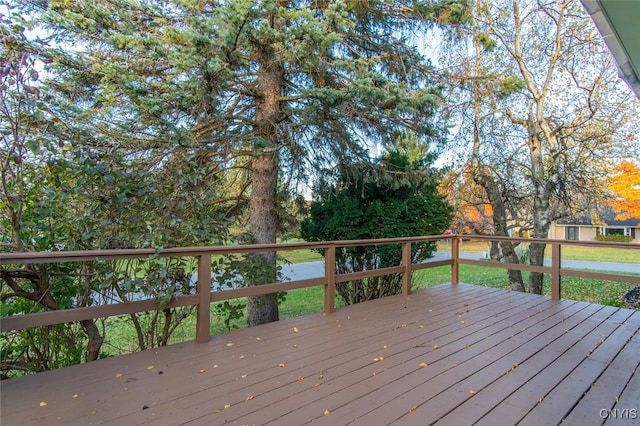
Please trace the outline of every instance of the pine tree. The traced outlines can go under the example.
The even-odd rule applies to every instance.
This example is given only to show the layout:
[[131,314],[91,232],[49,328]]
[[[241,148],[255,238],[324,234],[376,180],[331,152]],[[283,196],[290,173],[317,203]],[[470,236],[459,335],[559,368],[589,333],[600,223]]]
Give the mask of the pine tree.
[[[411,130],[421,137],[434,137],[438,130],[430,119],[441,95],[428,63],[409,40],[422,35],[424,30],[435,23],[443,25],[464,20],[467,12],[464,0],[445,0],[441,2],[399,1],[333,1],[233,0],[221,2],[181,1],[104,0],[71,2],[54,0],[42,5],[41,11],[62,49],[49,72],[56,72],[51,84],[77,108],[78,127],[92,130],[92,143],[128,149],[142,161],[161,163],[186,151],[214,163],[220,175],[232,173],[246,193],[232,192],[229,197],[249,197],[249,239],[256,243],[275,243],[277,230],[276,191],[279,177],[286,172],[305,174],[336,161],[366,156],[367,144],[390,144],[398,133]],[[271,295],[250,300],[248,323],[252,325],[277,319],[277,306]],[[264,275],[264,282],[275,282],[275,253],[262,253],[274,272]]]

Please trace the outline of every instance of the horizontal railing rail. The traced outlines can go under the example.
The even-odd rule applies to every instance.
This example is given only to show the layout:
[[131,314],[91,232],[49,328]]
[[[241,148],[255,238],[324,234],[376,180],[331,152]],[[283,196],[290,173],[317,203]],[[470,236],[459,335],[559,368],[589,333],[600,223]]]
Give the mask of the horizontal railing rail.
[[[411,243],[441,240],[450,236],[425,236],[400,238],[291,243],[166,248],[161,250],[149,249],[96,250],[78,251],[1,253],[0,258],[0,265],[20,265],[71,262],[83,262],[131,259],[145,259],[151,256],[164,257],[197,257],[197,271],[196,294],[175,297],[167,304],[166,308],[197,306],[196,327],[196,342],[209,341],[210,303],[215,302],[323,285],[325,289],[324,313],[332,313],[335,308],[335,284],[352,280],[398,273],[403,273],[403,294],[409,294],[411,287],[411,274],[414,269],[427,267],[430,265],[416,265],[411,263]],[[324,276],[315,278],[282,282],[212,292],[212,259],[216,255],[242,254],[289,251],[301,249],[317,249],[324,250],[325,262]],[[3,317],[0,323],[0,331],[4,332],[34,327],[144,312],[160,309],[155,300],[140,300],[105,305],[57,310]],[[402,266],[398,266],[337,275],[331,265],[335,265],[335,253],[337,248],[359,246],[390,245],[388,244],[401,244],[403,248]],[[433,266],[453,264],[451,260],[436,262]]]
[[[342,282],[399,273],[403,275],[402,292],[407,296],[411,291],[411,277],[413,271],[440,266],[451,266],[451,284],[459,283],[459,265],[464,264],[543,273],[551,275],[552,297],[558,300],[561,296],[561,276],[569,276],[616,281],[640,285],[640,276],[584,271],[562,268],[561,246],[576,245],[604,248],[620,248],[640,250],[640,245],[624,243],[591,242],[489,236],[436,235],[438,236],[361,240],[197,247],[168,248],[160,250],[148,249],[43,252],[0,253],[0,265],[20,265],[68,262],[83,262],[147,258],[151,256],[166,257],[192,257],[197,259],[197,273],[196,294],[175,297],[168,303],[167,308],[193,306],[197,307],[196,342],[209,341],[210,303],[233,299],[274,293],[316,286],[324,286],[324,313],[332,313],[335,308],[335,285]],[[218,291],[212,291],[212,256],[221,255],[290,251],[310,248],[324,251],[325,264],[324,275],[319,277]],[[35,327],[157,310],[160,306],[153,300],[140,300],[104,305],[43,312],[2,317],[0,331],[5,332]],[[543,243],[551,246],[551,265],[546,267],[489,260],[466,259],[460,257],[459,246],[461,240],[506,241],[521,243]],[[335,267],[336,250],[343,247],[388,245],[399,243],[402,247],[402,263],[397,266],[336,275]],[[417,264],[411,262],[411,244],[420,242],[446,240],[451,243],[450,259],[430,260]]]

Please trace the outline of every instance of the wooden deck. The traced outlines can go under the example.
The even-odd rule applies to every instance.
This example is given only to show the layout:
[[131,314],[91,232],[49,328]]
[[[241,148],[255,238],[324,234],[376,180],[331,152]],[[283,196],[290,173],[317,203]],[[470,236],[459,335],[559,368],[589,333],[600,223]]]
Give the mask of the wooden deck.
[[330,315],[314,314],[213,337],[209,343],[198,344],[191,342],[1,382],[1,425],[23,425],[156,424],[165,425],[272,424],[375,425],[388,424],[499,425],[602,424],[608,414],[607,424],[640,424],[640,346],[640,312],[462,284],[456,286],[442,285],[414,292],[410,297],[396,296],[341,309]]

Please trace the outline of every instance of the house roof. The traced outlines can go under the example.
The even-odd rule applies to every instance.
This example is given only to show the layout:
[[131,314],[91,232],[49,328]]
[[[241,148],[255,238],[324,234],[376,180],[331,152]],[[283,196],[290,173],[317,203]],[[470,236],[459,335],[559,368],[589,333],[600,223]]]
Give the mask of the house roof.
[[557,225],[578,226],[599,226],[603,223],[610,227],[640,227],[640,219],[637,218],[633,218],[625,220],[616,220],[615,217],[618,214],[608,207],[606,207],[598,212],[599,220],[597,223],[593,223],[593,219],[591,215],[587,214],[575,217],[565,218],[556,221]]
[[618,65],[620,77],[626,81],[638,98],[640,98],[640,49],[638,23],[640,19],[640,1],[622,0],[581,0],[584,7],[592,18]]

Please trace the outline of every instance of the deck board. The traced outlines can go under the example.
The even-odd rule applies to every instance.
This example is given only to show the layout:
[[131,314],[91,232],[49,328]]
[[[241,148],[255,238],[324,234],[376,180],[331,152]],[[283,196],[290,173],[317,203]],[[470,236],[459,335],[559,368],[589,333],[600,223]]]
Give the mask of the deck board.
[[[343,308],[330,315],[313,314],[217,336],[205,344],[185,343],[1,382],[1,425],[142,424],[180,425],[255,424],[418,424],[464,425],[469,424],[558,424],[603,424],[600,409],[626,411],[623,424],[640,424],[631,410],[638,410],[640,382],[636,373],[640,366],[640,312],[489,288],[464,284],[442,285],[416,291],[408,297],[396,296]],[[608,418],[612,425],[621,420]]]

